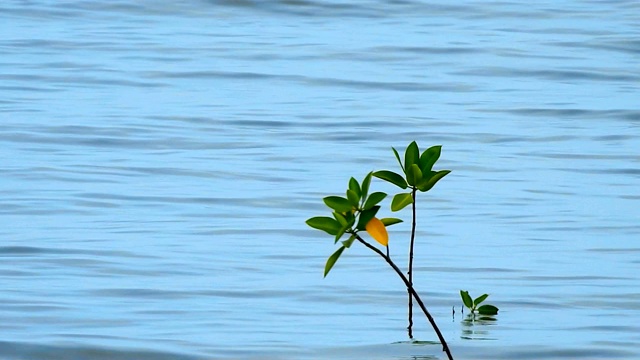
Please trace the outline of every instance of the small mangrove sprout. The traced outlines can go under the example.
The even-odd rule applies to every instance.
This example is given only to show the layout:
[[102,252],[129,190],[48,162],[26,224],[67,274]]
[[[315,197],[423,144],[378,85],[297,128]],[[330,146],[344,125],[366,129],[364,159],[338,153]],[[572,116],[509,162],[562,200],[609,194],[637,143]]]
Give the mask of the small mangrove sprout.
[[460,294],[463,303],[466,308],[468,308],[471,314],[475,314],[476,312],[481,315],[497,315],[499,310],[496,306],[488,304],[478,306],[486,300],[489,295],[488,294],[484,294],[474,299],[470,295],[468,291],[460,290]]

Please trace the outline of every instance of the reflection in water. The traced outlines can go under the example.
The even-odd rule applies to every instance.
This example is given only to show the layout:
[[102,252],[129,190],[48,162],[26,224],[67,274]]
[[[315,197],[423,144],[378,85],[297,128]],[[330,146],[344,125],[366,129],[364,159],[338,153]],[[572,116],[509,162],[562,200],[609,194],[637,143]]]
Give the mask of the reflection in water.
[[469,340],[497,340],[497,338],[490,336],[489,327],[495,324],[497,320],[496,316],[480,315],[473,313],[475,314],[469,314],[461,321],[462,329],[461,338]]
[[330,349],[325,348],[320,351],[311,352],[309,359],[320,360],[333,360],[337,359],[346,360],[358,360],[362,359],[375,360],[434,360],[441,359],[442,347],[440,343],[436,341],[400,341],[387,344],[342,347]]
[[[412,339],[413,340],[395,342],[392,344],[397,344],[414,347],[424,347],[430,350],[433,349],[439,349],[442,345],[437,341],[428,341]],[[433,355],[415,355],[411,354],[413,355],[398,358],[398,360],[428,360],[439,359],[440,357]]]

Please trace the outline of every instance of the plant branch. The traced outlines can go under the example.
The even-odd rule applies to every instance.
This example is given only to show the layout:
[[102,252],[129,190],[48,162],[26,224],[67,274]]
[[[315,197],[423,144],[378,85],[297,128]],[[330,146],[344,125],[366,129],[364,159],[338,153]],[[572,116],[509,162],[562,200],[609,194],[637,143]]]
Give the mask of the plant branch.
[[416,301],[424,313],[437,335],[443,347],[443,351],[446,353],[449,360],[453,360],[450,350],[444,338],[435,321],[429,312],[411,283],[403,273],[391,259],[388,255],[386,255],[380,250],[363,239],[358,234],[354,234],[357,240],[383,258],[394,270],[403,281],[407,287],[408,291]]
[[[414,187],[411,192],[412,200],[412,225],[410,243],[409,259],[408,270],[408,280],[411,285],[413,285],[413,260],[414,246],[416,227],[416,193],[417,189]],[[412,326],[413,328],[413,298],[411,293],[408,289],[408,335],[410,339],[413,339]]]

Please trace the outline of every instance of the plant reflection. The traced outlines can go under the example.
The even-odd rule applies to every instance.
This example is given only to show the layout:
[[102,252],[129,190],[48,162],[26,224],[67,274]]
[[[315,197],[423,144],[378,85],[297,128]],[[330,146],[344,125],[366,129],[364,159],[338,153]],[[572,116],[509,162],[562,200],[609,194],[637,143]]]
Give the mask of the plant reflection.
[[472,314],[467,314],[465,318],[461,321],[462,327],[462,331],[461,338],[471,340],[498,340],[490,336],[489,326],[496,324],[497,319],[495,316]]

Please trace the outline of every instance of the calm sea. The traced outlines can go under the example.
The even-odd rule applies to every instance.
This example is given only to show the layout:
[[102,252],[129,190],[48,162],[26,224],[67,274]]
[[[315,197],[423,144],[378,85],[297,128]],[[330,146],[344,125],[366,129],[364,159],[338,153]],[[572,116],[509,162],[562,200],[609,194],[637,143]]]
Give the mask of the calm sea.
[[[453,171],[430,192],[419,197],[415,282],[458,359],[640,359],[640,3],[636,1],[532,1],[206,0],[7,0],[0,7],[0,359],[178,359],[355,359],[406,360],[444,359],[432,330],[416,308],[415,345],[407,342],[405,289],[384,262],[361,245],[348,250],[325,280],[321,276],[326,259],[336,248],[331,238],[304,225],[308,217],[328,214],[321,197],[343,193],[351,176],[361,179],[371,169],[397,169],[391,146],[402,150],[413,139],[422,147],[444,145],[438,168]],[[468,322],[460,312],[459,289],[492,294],[487,301],[502,309],[494,321]],[[409,223],[391,227],[391,254],[405,268]],[[390,193],[396,190],[378,181],[371,186]],[[392,216],[385,201],[383,216]]]

